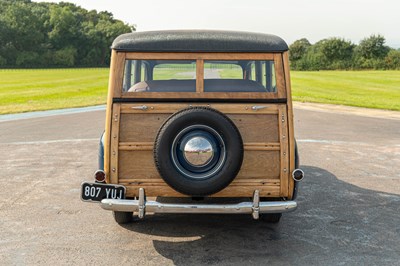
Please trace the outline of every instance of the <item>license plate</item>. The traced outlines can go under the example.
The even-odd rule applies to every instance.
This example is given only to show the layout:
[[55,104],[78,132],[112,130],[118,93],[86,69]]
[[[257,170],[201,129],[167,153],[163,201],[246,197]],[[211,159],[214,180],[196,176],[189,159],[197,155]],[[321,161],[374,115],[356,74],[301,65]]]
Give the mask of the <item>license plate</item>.
[[124,186],[120,185],[105,184],[97,183],[93,183],[83,182],[81,188],[81,199],[84,201],[100,202],[103,199],[124,199],[125,197],[126,188]]

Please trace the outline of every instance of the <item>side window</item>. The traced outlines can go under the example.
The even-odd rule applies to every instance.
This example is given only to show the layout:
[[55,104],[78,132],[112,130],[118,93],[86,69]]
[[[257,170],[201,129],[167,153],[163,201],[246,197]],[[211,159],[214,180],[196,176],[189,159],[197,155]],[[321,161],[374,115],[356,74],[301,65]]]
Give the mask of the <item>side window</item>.
[[267,91],[270,92],[275,92],[277,91],[276,84],[276,79],[275,66],[273,61],[264,61],[261,67],[262,70],[263,80],[265,83],[264,85]]
[[274,63],[273,61],[251,61],[250,63],[250,67],[247,67],[250,69],[249,74],[249,79],[255,81],[259,83],[265,88],[267,92],[276,92],[276,79]]
[[141,60],[126,60],[125,62],[125,66],[123,84],[123,92],[127,92],[132,86],[140,82],[148,80],[148,68],[146,62]]

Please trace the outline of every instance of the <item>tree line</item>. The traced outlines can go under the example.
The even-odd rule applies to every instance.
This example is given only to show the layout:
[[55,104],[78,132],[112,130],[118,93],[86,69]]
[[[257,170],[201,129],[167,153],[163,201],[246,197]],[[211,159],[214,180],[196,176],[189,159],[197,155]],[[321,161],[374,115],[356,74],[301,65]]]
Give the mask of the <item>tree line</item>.
[[0,67],[45,67],[108,66],[110,59],[110,45],[117,36],[121,34],[134,31],[134,27],[114,18],[110,12],[98,12],[94,10],[89,11],[71,3],[38,3],[27,0],[0,0]]
[[[121,34],[134,31],[135,27],[113,18],[112,14],[106,11],[100,12],[93,10],[89,11],[71,3],[38,3],[27,0],[0,0],[0,68],[74,67],[89,67],[108,66],[110,59],[110,45],[115,38]],[[385,45],[385,38],[380,35],[373,35],[362,40],[358,45],[341,38],[328,38],[312,44],[305,38],[295,41],[289,48],[291,68],[295,70],[376,69],[400,69],[400,50],[393,49]]]
[[362,40],[357,45],[342,38],[330,38],[319,41],[312,45],[308,40],[304,38],[297,40],[289,46],[289,56],[292,70],[343,70],[378,69],[382,70],[387,69],[400,69],[400,49],[396,50],[385,45],[385,38],[380,35],[372,35]]

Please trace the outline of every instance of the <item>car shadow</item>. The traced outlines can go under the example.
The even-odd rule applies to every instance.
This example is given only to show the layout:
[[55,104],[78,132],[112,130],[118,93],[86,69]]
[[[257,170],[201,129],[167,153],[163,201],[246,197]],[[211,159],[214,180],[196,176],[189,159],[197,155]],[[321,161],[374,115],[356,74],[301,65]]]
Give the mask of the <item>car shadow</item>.
[[155,250],[164,257],[169,259],[177,265],[214,264],[242,264],[246,263],[257,264],[299,264],[320,263],[337,264],[348,263],[353,264],[398,263],[400,256],[400,196],[361,188],[337,179],[333,174],[323,169],[311,166],[302,166],[306,176],[300,185],[298,200],[299,208],[294,212],[284,214],[279,224],[269,224],[260,220],[253,220],[251,215],[189,215],[185,214],[173,215],[148,215],[145,220],[123,226],[125,229],[152,236]]

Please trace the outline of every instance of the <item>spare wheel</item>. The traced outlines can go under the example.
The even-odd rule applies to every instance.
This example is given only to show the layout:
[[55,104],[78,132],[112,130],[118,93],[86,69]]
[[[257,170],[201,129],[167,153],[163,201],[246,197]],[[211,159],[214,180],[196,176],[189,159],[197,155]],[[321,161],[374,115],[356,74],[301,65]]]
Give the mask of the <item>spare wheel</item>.
[[154,148],[154,160],[159,173],[166,183],[177,191],[184,194],[194,196],[201,196],[210,195],[220,191],[230,184],[240,170],[243,159],[243,144],[241,136],[237,128],[229,118],[215,109],[204,107],[192,107],[180,111],[170,116],[161,127],[156,138]]

